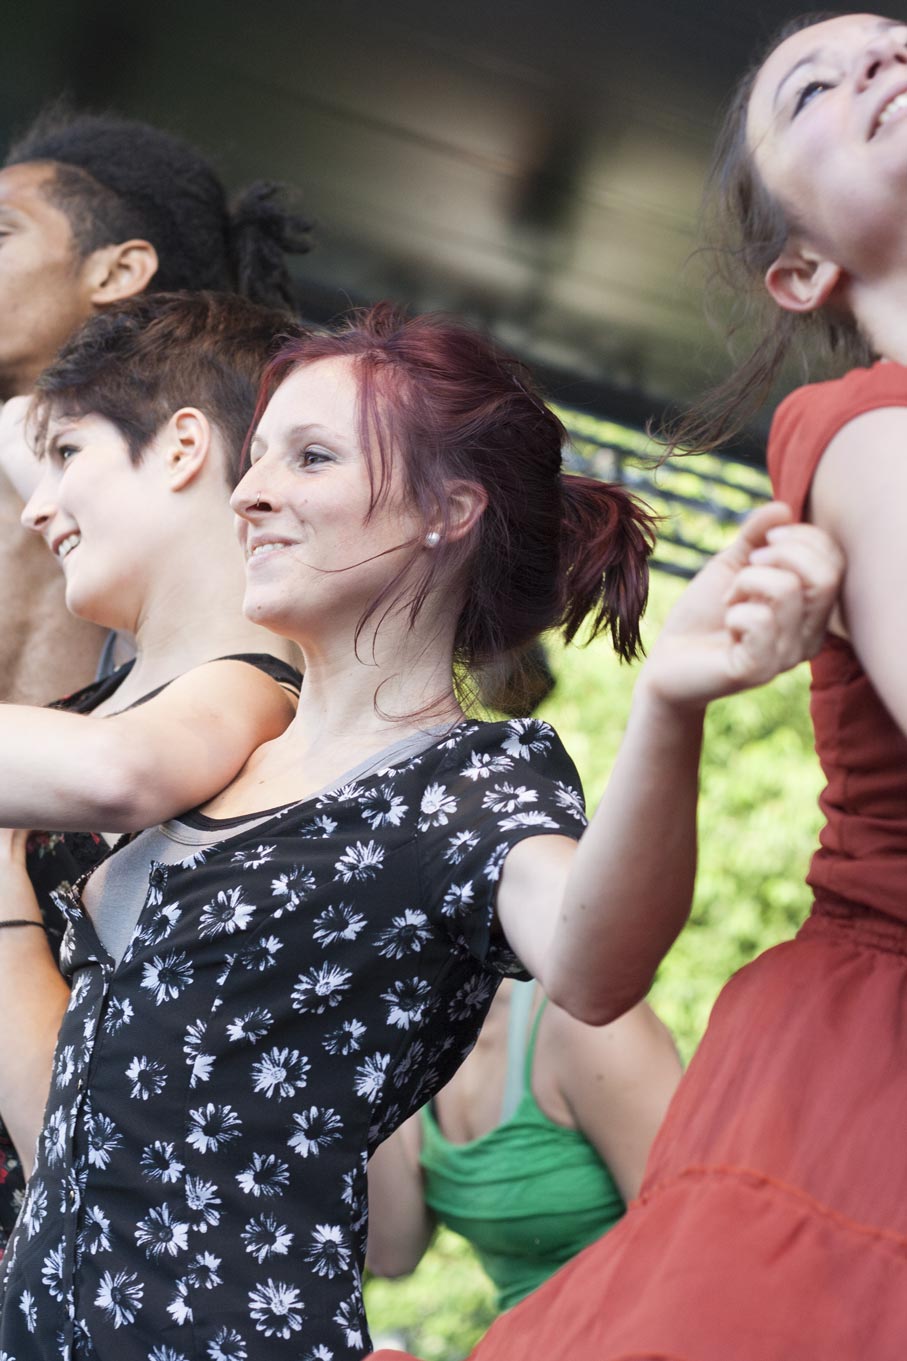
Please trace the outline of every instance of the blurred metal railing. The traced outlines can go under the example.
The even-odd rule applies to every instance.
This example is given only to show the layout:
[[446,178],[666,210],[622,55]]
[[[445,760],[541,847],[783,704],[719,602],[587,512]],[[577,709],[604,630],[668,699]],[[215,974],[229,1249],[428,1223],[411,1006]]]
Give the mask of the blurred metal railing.
[[657,447],[642,433],[563,406],[555,407],[570,435],[571,443],[564,458],[568,469],[625,485],[649,504],[661,518],[653,566],[666,573],[690,579],[712,554],[720,550],[733,537],[736,527],[749,511],[771,498],[768,474],[752,464],[720,455],[675,456],[662,464]]

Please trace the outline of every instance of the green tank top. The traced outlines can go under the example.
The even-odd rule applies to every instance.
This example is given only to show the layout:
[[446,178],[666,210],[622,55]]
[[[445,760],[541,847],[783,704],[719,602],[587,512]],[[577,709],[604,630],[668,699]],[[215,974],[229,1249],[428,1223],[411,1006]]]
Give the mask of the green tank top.
[[579,1131],[555,1124],[538,1106],[531,1091],[531,1071],[544,999],[533,1023],[520,1075],[522,1089],[514,1111],[489,1133],[462,1145],[446,1140],[430,1107],[422,1108],[422,1164],[425,1201],[438,1220],[469,1240],[498,1291],[498,1308],[505,1310],[517,1303],[585,1247],[608,1230],[623,1214],[626,1206],[610,1172],[593,1147]]

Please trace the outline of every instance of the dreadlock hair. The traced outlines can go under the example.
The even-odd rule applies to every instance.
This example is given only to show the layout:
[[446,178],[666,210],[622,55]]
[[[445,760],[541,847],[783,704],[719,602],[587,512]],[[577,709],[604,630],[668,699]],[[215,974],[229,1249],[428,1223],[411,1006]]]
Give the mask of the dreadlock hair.
[[849,367],[872,362],[872,351],[852,318],[837,310],[798,314],[779,309],[766,294],[763,276],[777,258],[797,225],[788,209],[768,193],[747,142],[747,114],[754,83],[766,59],[788,37],[839,15],[835,11],[807,13],[786,24],[771,40],[760,57],[742,77],[728,105],[714,153],[703,202],[706,242],[702,251],[715,261],[713,284],[734,300],[734,317],[726,327],[729,342],[739,333],[761,335],[751,350],[725,381],[713,388],[661,432],[666,454],[711,451],[736,436],[768,397],[788,358],[798,356],[806,380],[812,359],[835,360]]
[[259,382],[267,363],[289,342],[304,333],[282,310],[265,308],[233,293],[147,293],[98,313],[74,334],[38,379],[28,424],[38,456],[45,454],[49,422],[56,414],[101,416],[118,429],[135,464],[167,420],[184,405],[200,408],[218,430],[224,442],[226,476],[231,489],[238,481],[246,436],[254,413]]
[[178,138],[145,123],[113,116],[73,113],[52,105],[8,151],[5,165],[48,162],[55,170],[43,192],[68,218],[77,251],[83,257],[102,247],[135,238],[147,239],[156,249],[160,265],[151,287],[159,291],[206,289],[237,292],[266,306],[292,306],[292,286],[285,256],[308,251],[310,223],[290,208],[283,190],[275,183],[255,182],[229,206],[223,184],[203,155]]

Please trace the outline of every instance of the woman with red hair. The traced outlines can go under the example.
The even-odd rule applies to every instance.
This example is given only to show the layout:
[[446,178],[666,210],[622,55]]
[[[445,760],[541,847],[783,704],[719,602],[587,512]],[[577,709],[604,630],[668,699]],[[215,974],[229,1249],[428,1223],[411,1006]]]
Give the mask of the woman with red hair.
[[[247,471],[232,497],[247,565],[246,616],[299,644],[307,666],[297,715],[283,737],[263,744],[217,798],[122,845],[65,904],[72,1001],[59,1035],[36,1166],[9,1254],[0,1322],[0,1350],[26,1361],[57,1351],[107,1361],[304,1357],[336,1361],[368,1350],[360,1286],[367,1216],[367,1155],[448,1079],[472,1044],[501,975],[532,972],[553,1000],[586,1020],[602,1023],[638,1000],[688,911],[695,859],[696,780],[703,710],[709,699],[767,679],[819,645],[839,562],[820,531],[789,525],[785,507],[764,508],[688,591],[641,673],[632,717],[608,792],[587,832],[574,767],[550,727],[533,719],[482,723],[465,715],[470,671],[556,627],[571,638],[587,618],[627,658],[637,651],[652,537],[650,515],[622,489],[562,473],[563,429],[516,362],[461,325],[377,308],[335,333],[295,340],[268,370]],[[103,943],[112,923],[130,942],[117,962]],[[14,799],[0,798],[0,820],[15,821]]]

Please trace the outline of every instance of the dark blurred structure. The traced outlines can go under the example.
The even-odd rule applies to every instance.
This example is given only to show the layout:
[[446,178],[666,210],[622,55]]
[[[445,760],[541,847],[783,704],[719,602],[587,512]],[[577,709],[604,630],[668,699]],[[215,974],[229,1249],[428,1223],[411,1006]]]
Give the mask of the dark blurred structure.
[[31,0],[8,8],[0,57],[0,136],[21,129],[43,102],[64,92],[81,106],[117,109],[179,131],[214,156],[228,183],[269,175],[299,183],[318,225],[318,248],[300,264],[300,292],[307,314],[324,320],[353,302],[393,295],[418,308],[453,308],[486,325],[548,373],[549,386],[561,400],[638,426],[665,401],[691,395],[722,369],[724,348],[704,323],[700,271],[687,262],[694,246],[698,200],[719,111],[733,82],[775,28],[802,8],[783,0],[763,0],[759,6],[685,0],[464,0],[442,5],[409,0],[163,0],[137,7],[126,0]]

